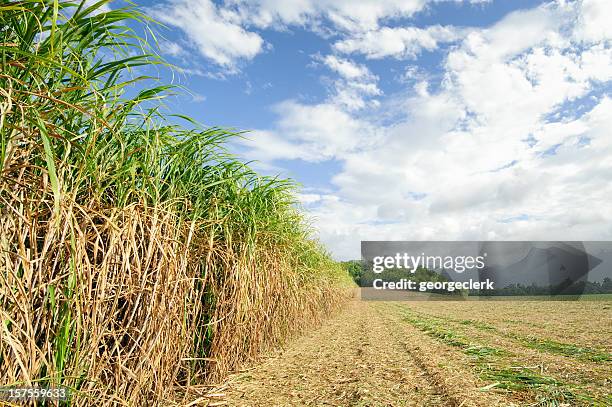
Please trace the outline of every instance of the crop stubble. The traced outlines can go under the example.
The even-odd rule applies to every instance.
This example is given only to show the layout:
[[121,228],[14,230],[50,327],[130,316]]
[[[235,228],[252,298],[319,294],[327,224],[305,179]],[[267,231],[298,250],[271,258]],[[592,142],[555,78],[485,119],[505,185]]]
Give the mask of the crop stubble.
[[[334,406],[436,406],[609,405],[611,371],[608,357],[609,337],[597,331],[598,324],[593,322],[593,314],[601,325],[605,323],[609,301],[548,303],[544,302],[421,302],[399,303],[354,301],[342,312],[328,321],[320,328],[288,344],[285,349],[268,355],[262,363],[233,375],[223,388],[224,404],[245,406],[270,405],[280,406],[301,405]],[[575,354],[566,351],[572,346],[585,352]],[[582,328],[581,334],[560,331]],[[514,322],[524,320],[524,326]],[[570,337],[578,342],[569,343]],[[559,348],[550,343],[566,346]]]

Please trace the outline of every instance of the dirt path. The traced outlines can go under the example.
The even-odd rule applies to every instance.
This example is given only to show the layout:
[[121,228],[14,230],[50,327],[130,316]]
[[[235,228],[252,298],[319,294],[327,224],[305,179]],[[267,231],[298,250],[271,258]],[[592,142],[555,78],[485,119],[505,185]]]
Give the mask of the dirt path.
[[461,407],[471,406],[512,405],[506,400],[501,400],[499,395],[478,390],[487,384],[480,382],[452,350],[432,340],[401,320],[401,316],[392,310],[387,304],[354,301],[342,312],[330,319],[320,328],[291,342],[285,350],[269,356],[253,368],[231,376],[223,390],[225,405],[238,406],[450,406]]

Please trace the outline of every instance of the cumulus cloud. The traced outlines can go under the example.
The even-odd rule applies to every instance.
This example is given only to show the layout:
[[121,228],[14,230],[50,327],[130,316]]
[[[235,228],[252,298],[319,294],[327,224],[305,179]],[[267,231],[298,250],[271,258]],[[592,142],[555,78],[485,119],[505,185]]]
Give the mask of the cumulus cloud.
[[350,80],[366,78],[367,79],[372,77],[372,75],[367,67],[363,65],[357,64],[349,60],[340,58],[336,56],[332,55],[328,55],[321,60],[331,69],[335,71],[339,74],[344,78]]
[[[181,29],[191,43],[202,55],[228,72],[237,72],[237,67],[240,62],[251,60],[265,49],[265,42],[257,30],[268,29],[282,30],[294,27],[304,27],[325,35],[343,35],[353,39],[340,47],[349,48],[358,46],[357,41],[367,42],[362,46],[372,46],[368,39],[378,34],[363,35],[367,32],[376,32],[380,27],[381,21],[393,19],[409,18],[424,10],[429,3],[445,1],[480,3],[488,0],[324,0],[225,0],[216,4],[211,0],[169,0],[152,7],[152,13],[159,21]],[[449,29],[442,27],[433,27],[423,35],[415,34],[414,42],[409,38],[399,40],[406,43],[407,53],[412,49],[410,42],[422,43],[421,47],[429,47],[433,41],[445,41],[454,34]],[[410,37],[411,34],[397,32],[400,37]],[[384,29],[378,33],[384,34],[388,31]]]
[[425,28],[407,27],[383,27],[374,31],[367,31],[339,41],[333,45],[336,50],[343,53],[357,53],[364,54],[369,58],[378,59],[391,56],[400,58],[415,57],[423,50],[434,50],[442,43],[453,42],[465,36],[465,30],[453,27],[445,27],[437,25]]
[[382,94],[378,86],[378,77],[372,74],[365,65],[359,64],[347,59],[340,58],[334,55],[328,55],[324,57],[316,56],[315,59],[320,61],[330,69],[339,75],[338,79],[334,81],[333,86],[334,91],[328,99],[327,103],[335,104],[346,110],[351,111],[359,110],[367,107],[378,106],[378,101],[373,98]]
[[[252,59],[266,47],[257,29],[299,26],[318,30],[322,19],[331,24],[331,54],[313,57],[320,67],[333,75],[328,95],[316,103],[293,99],[274,104],[276,122],[251,134],[242,143],[245,155],[273,167],[277,160],[301,160],[318,163],[334,159],[341,170],[331,177],[332,191],[310,191],[299,198],[314,217],[322,239],[338,258],[358,258],[360,240],[421,239],[612,239],[612,208],[601,204],[611,196],[612,146],[612,101],[609,89],[612,78],[612,32],[607,21],[612,3],[606,0],[554,0],[534,8],[512,12],[490,27],[413,26],[407,22],[385,27],[388,19],[409,17],[425,9],[430,0],[380,1],[305,0],[285,2],[273,0],[227,1],[218,7],[209,1],[177,0],[158,9],[164,22],[181,27],[204,56],[231,70],[242,60]],[[384,95],[371,60],[388,58],[415,59],[425,50],[441,52],[441,72],[434,77],[410,64],[400,74],[404,88]]]
[[587,2],[552,2],[536,8],[512,13],[490,27],[472,30],[445,56],[444,77],[437,92],[429,92],[426,86],[418,92],[409,90],[382,99],[381,113],[393,111],[394,122],[389,124],[371,119],[357,123],[378,131],[380,142],[361,149],[345,151],[335,156],[342,164],[342,169],[332,180],[335,192],[322,195],[309,206],[324,242],[330,246],[338,258],[358,258],[360,239],[612,239],[612,209],[601,205],[612,192],[609,176],[612,170],[612,101],[608,86],[612,78],[612,53],[603,30],[591,30],[590,36],[585,34],[585,26],[591,26],[586,10],[594,5]]
[[344,156],[348,153],[370,148],[381,141],[383,129],[378,128],[363,117],[363,109],[378,107],[378,102],[373,98],[382,94],[377,85],[378,77],[372,74],[366,66],[350,60],[331,55],[324,56],[316,55],[314,59],[338,75],[326,100],[319,103],[309,104],[294,100],[286,100],[275,105],[272,110],[276,113],[278,118],[273,128],[263,131],[256,131],[241,144],[248,149],[248,158],[269,163],[277,159],[300,159],[305,161],[320,162]]
[[608,41],[612,40],[612,24],[610,24],[610,17],[612,14],[612,2],[605,0],[583,0],[579,11],[576,35],[578,38],[587,42],[593,42]]
[[192,45],[204,56],[229,70],[235,70],[237,61],[244,60],[250,60],[263,50],[264,41],[259,34],[245,30],[240,24],[236,23],[210,0],[191,1],[187,0],[176,0],[170,3],[165,3],[154,8],[153,13],[154,17],[166,24],[183,29]]
[[303,0],[295,1],[273,0],[235,0],[230,2],[237,10],[241,18],[261,27],[273,27],[279,25],[287,26],[294,25],[311,25],[319,23],[321,19],[331,21],[338,29],[352,31],[361,31],[378,27],[379,20],[387,18],[408,17],[422,10],[429,0],[363,0],[358,2],[349,0]]
[[342,156],[352,151],[370,147],[380,139],[377,128],[361,119],[354,117],[336,104],[326,103],[309,105],[293,100],[288,100],[273,107],[279,118],[272,129],[264,131],[256,131],[250,134],[241,144],[248,149],[247,158],[267,162],[279,159],[299,159],[312,162],[319,162]]

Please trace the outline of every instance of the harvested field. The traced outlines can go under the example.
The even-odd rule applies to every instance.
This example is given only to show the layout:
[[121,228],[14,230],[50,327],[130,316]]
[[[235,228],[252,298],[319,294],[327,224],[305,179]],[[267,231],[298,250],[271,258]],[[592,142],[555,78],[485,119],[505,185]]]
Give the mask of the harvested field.
[[[612,296],[606,300],[568,301],[561,302],[555,301],[469,301],[457,307],[449,306],[445,303],[440,304],[436,302],[421,302],[414,306],[419,311],[435,316],[463,320],[472,320],[475,315],[480,322],[487,323],[508,334],[522,334],[589,347],[600,348],[612,354]],[[493,303],[495,312],[490,312]]]
[[[221,387],[215,390],[215,403],[240,406],[274,405],[279,406],[303,405],[314,406],[515,406],[611,406],[612,356],[609,351],[610,300],[587,302],[482,301],[450,302],[377,302],[355,301],[340,314],[330,320],[321,328],[289,344],[284,350],[269,354],[262,363],[236,373]],[[582,335],[562,334],[564,315],[568,315],[570,330],[582,329]],[[530,331],[529,324],[539,325],[543,328]],[[507,320],[525,320],[524,326]],[[593,318],[601,324],[599,333]]]

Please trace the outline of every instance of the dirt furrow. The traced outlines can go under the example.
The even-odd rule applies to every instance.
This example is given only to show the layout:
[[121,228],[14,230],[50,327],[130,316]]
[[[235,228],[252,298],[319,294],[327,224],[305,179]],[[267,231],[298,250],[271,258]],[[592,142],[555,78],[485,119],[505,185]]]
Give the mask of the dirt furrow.
[[[437,320],[444,321],[444,325],[447,329],[465,337],[471,342],[492,346],[499,349],[508,350],[504,357],[499,357],[506,365],[516,367],[525,366],[536,367],[541,370],[541,374],[582,388],[582,392],[604,399],[609,393],[607,385],[610,375],[610,366],[608,362],[593,362],[578,360],[565,356],[529,348],[517,339],[509,338],[502,332],[490,325],[481,326],[476,323],[464,323],[471,320],[458,321],[448,317],[434,316]],[[433,316],[422,312],[420,315],[428,319]],[[402,310],[405,305],[401,305],[398,309]],[[415,311],[408,307],[407,310]]]
[[441,343],[425,335],[420,331],[403,320],[403,316],[397,307],[397,303],[379,303],[374,305],[378,310],[382,319],[386,325],[392,327],[397,341],[402,344],[415,362],[422,370],[426,371],[431,381],[445,396],[446,402],[439,405],[448,406],[459,406],[464,407],[475,406],[513,406],[517,404],[502,395],[486,390],[489,383],[479,379],[472,368],[473,361],[463,353],[454,348]]

